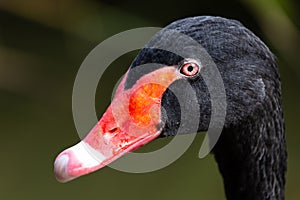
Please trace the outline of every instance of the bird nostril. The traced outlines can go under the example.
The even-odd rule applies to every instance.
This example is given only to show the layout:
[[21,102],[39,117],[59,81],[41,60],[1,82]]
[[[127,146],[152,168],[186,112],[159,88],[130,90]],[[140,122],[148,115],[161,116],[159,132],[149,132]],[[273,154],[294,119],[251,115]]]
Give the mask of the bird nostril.
[[113,128],[107,131],[110,133],[120,132],[118,131],[121,130],[117,127]]

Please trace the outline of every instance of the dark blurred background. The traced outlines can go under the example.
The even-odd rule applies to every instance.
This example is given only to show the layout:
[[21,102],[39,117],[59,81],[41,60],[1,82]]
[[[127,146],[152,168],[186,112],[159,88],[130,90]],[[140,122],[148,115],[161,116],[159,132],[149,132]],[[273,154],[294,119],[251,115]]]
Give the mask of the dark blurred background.
[[[237,19],[261,38],[277,56],[282,80],[283,100],[286,123],[288,150],[289,155],[286,194],[288,200],[299,199],[300,164],[299,155],[300,150],[298,128],[300,109],[299,83],[300,79],[300,33],[300,3],[296,0],[235,0],[231,1],[217,0],[187,0],[175,2],[171,0],[131,1],[127,0],[119,1],[106,0],[102,1],[82,0],[0,0],[0,131],[1,135],[0,146],[0,200],[28,199],[32,200],[39,199],[146,199],[225,199],[221,177],[212,155],[200,160],[197,156],[203,135],[199,135],[184,156],[168,167],[154,172],[143,174],[132,174],[120,172],[107,167],[101,170],[66,184],[60,184],[55,180],[53,172],[53,162],[56,155],[65,148],[79,141],[72,118],[72,88],[77,71],[86,55],[99,43],[112,35],[132,28],[150,26],[158,26],[162,27],[175,20],[189,16],[214,15]],[[119,58],[105,73],[99,84],[96,100],[98,115],[102,114],[109,103],[112,90],[116,81],[125,72],[136,52]],[[159,139],[145,148],[155,148],[169,140]]]

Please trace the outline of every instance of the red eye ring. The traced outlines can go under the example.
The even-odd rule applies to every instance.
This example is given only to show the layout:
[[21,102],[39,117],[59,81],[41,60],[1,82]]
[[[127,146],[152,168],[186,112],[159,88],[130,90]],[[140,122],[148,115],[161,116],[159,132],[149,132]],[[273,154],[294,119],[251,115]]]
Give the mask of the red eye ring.
[[181,68],[180,70],[180,74],[181,73],[186,76],[192,76],[196,75],[199,71],[200,67],[198,66],[199,65],[193,62],[186,62],[188,63],[184,63]]

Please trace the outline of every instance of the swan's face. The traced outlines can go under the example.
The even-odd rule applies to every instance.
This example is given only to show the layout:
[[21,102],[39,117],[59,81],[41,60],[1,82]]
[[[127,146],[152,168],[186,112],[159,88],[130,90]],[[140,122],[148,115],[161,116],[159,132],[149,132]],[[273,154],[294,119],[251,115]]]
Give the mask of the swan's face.
[[[144,48],[139,54],[119,85],[111,104],[98,122],[83,141],[59,154],[55,161],[55,173],[58,180],[62,182],[68,181],[101,168],[128,152],[134,150],[160,136],[175,135],[181,119],[180,106],[171,88],[179,88],[181,96],[188,97],[191,91],[195,92],[194,98],[187,98],[184,102],[190,111],[199,110],[201,115],[197,125],[199,130],[189,130],[188,124],[182,133],[188,133],[207,130],[210,121],[211,109],[211,101],[207,86],[203,78],[202,71],[208,66],[202,66],[195,60],[191,60],[194,56],[186,58],[162,51]],[[253,37],[245,29],[238,29],[241,25],[235,22],[230,22],[230,26],[225,25],[221,19],[221,23],[203,23],[194,18],[189,20],[199,23],[198,27],[189,22],[185,23],[180,22],[169,25],[174,29],[178,29],[192,37],[203,46],[215,63],[223,81],[226,92],[227,108],[225,125],[231,126],[247,116],[258,107],[267,95],[268,85],[277,84],[272,80],[276,75],[272,69],[274,63],[270,62],[272,55],[262,53],[265,47],[254,38],[250,46],[247,37]],[[230,31],[239,31],[239,37],[230,35]],[[192,89],[185,89],[183,82],[188,82]],[[159,63],[149,68],[144,65],[149,63]],[[271,68],[262,70],[258,65],[265,66]],[[182,48],[189,51],[189,46]],[[158,42],[164,41],[162,37]],[[256,52],[261,46],[262,50]]]

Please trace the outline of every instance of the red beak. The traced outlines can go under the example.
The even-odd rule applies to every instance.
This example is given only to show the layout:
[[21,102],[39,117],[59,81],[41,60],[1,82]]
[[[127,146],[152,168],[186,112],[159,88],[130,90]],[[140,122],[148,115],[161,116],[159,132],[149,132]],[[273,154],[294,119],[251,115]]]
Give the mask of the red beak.
[[58,181],[62,182],[66,182],[83,175],[90,173],[107,165],[126,153],[134,150],[148,143],[160,135],[162,127],[157,125],[162,124],[161,117],[161,99],[163,94],[171,83],[180,78],[176,68],[172,67],[163,67],[143,76],[129,89],[124,90],[124,84],[127,76],[124,77],[117,90],[114,98],[111,104],[98,122],[86,137],[86,138],[77,144],[65,150],[58,155],[55,161],[54,166],[55,175]]

